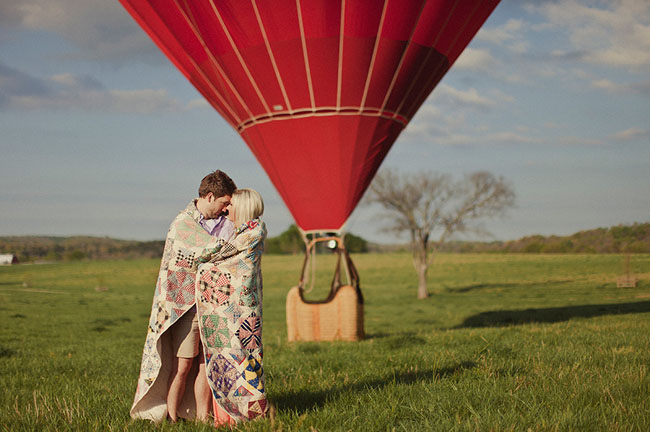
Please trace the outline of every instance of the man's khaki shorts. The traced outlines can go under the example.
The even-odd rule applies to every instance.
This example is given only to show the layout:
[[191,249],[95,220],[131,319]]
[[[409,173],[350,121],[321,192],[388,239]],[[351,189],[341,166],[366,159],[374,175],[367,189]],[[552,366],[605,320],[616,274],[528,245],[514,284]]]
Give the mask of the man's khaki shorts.
[[178,357],[183,358],[194,358],[199,354],[200,336],[196,309],[193,307],[182,316],[170,329],[171,333],[173,353]]

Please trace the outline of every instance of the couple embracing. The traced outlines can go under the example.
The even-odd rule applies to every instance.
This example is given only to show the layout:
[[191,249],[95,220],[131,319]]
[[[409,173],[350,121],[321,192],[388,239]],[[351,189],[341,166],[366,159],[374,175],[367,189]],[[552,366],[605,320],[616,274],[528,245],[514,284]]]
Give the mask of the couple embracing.
[[259,193],[250,189],[238,189],[228,175],[218,170],[202,178],[198,196],[172,222],[166,240],[154,297],[135,398],[131,411],[131,417],[161,422],[166,419],[173,422],[182,417],[207,422],[213,415],[215,425],[232,424],[265,415],[268,409],[262,363],[262,287],[261,258],[266,232],[265,224],[259,219],[263,212],[263,203]]

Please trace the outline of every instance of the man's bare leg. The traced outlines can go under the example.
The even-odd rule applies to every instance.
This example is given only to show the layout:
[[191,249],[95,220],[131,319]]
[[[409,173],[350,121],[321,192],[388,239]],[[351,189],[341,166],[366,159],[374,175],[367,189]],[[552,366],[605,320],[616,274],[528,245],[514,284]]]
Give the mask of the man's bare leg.
[[199,370],[194,384],[194,388],[197,410],[197,417],[198,421],[207,422],[212,398],[210,386],[207,380],[205,364],[203,356],[199,354]]
[[167,397],[167,408],[169,417],[173,422],[177,422],[177,412],[178,406],[183,397],[185,388],[186,379],[195,358],[179,358],[175,357],[173,361],[173,368],[171,374],[172,377]]

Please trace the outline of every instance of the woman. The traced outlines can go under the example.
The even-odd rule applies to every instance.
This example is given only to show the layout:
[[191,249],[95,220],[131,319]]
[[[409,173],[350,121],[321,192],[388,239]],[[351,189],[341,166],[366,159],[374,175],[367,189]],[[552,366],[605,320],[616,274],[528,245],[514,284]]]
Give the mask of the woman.
[[267,233],[265,225],[259,218],[263,212],[263,202],[259,193],[250,189],[241,189],[234,192],[228,209],[229,217],[237,228],[234,236],[229,242],[220,244],[199,259],[203,262],[198,268],[196,291],[196,304],[206,364],[205,370],[214,400],[215,424],[231,424],[265,415],[268,409],[265,393],[262,363],[262,285],[261,258],[265,238]]

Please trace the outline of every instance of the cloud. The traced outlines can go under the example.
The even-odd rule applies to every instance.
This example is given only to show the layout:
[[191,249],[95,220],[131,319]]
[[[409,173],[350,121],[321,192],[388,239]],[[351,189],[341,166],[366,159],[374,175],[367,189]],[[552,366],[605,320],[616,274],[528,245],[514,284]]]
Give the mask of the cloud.
[[601,79],[599,80],[593,80],[591,84],[592,84],[592,86],[596,88],[614,92],[621,91],[622,87],[620,84],[617,84],[609,80],[605,79]]
[[554,54],[594,64],[626,68],[631,71],[641,72],[650,70],[650,3],[646,0],[616,0],[598,3],[581,0],[562,0],[560,1],[544,2],[529,6],[529,10],[543,15],[553,27],[568,32],[570,45],[562,52],[557,52]]
[[43,82],[20,71],[0,63],[0,107],[2,107],[2,101],[7,101],[14,95],[32,95],[47,94],[49,90],[48,86]]
[[603,145],[603,141],[597,139],[581,137],[573,136],[567,136],[563,137],[560,137],[549,142],[549,144],[553,144],[563,146],[598,146]]
[[448,118],[437,119],[440,121],[433,121],[431,117],[423,116],[422,118],[409,125],[405,135],[408,140],[412,142],[429,142],[445,146],[461,146],[465,147],[474,146],[501,146],[505,145],[509,146],[537,144],[543,144],[544,140],[528,134],[512,131],[490,132],[481,127],[477,127],[473,128],[464,120],[455,125],[450,124]]
[[188,110],[193,109],[199,109],[210,108],[210,107],[209,103],[204,99],[206,98],[198,98],[192,100],[187,103],[186,107]]
[[473,88],[466,90],[459,90],[445,84],[441,84],[436,89],[431,100],[438,104],[455,109],[461,108],[465,109],[484,110],[491,108],[497,105],[495,101],[479,94],[477,90]]
[[[523,84],[529,85],[537,83],[539,78],[545,78],[554,77],[562,73],[561,63],[563,52],[556,50],[555,56],[549,54],[549,50],[539,53],[539,49],[546,49],[536,45],[546,41],[533,31],[534,26],[526,20],[520,19],[509,19],[506,23],[495,27],[484,27],[478,32],[474,42],[461,55],[453,68],[473,72],[483,72],[491,77],[506,83],[518,85]],[[531,43],[538,50],[537,54],[531,49]],[[488,45],[493,45],[492,49],[487,49]],[[531,34],[536,37],[531,38]]]
[[632,141],[637,140],[646,139],[650,138],[650,130],[638,128],[630,128],[625,130],[624,130],[611,135],[610,138],[617,141]]
[[514,98],[498,89],[492,89],[481,93],[472,87],[466,90],[457,89],[449,85],[440,84],[435,90],[432,96],[418,111],[406,129],[405,134],[406,139],[415,142],[431,142],[448,146],[465,146],[489,142],[495,144],[518,142],[531,142],[527,137],[502,134],[489,134],[489,127],[481,124],[475,120],[467,121],[469,115],[482,115],[503,104],[514,102]]
[[515,19],[510,19],[502,26],[490,28],[481,28],[477,35],[477,39],[501,45],[504,43],[512,40],[518,38],[517,34],[523,29],[525,23],[521,20]]
[[418,143],[423,142],[428,142],[443,145],[466,145],[472,143],[472,137],[460,132],[468,130],[465,113],[454,110],[449,111],[439,105],[427,101],[419,110],[407,127],[405,131],[405,140]]
[[607,91],[613,93],[618,93],[633,94],[637,95],[650,96],[650,80],[630,83],[617,83],[607,79],[593,79],[591,85],[595,88]]
[[557,49],[559,50],[552,50],[550,54],[550,59],[557,62],[576,61],[583,61],[588,54],[588,51],[582,50],[574,50],[570,51]]
[[116,0],[23,0],[19,1],[0,1],[0,26],[55,33],[71,43],[76,48],[74,56],[85,59],[111,61],[118,64],[135,59],[158,62],[163,59],[158,50],[147,36]]
[[488,93],[497,103],[500,102],[513,103],[515,102],[515,98],[499,89],[495,88],[490,90],[489,89]]
[[147,113],[180,111],[200,107],[197,103],[191,102],[185,106],[179,101],[168,96],[166,90],[152,89],[126,90],[112,89],[106,89],[101,83],[91,76],[68,74],[60,74],[45,78],[38,78],[0,63],[0,109],[29,110],[81,110],[138,113]]
[[529,47],[529,43],[524,37],[524,33],[528,24],[524,21],[520,19],[510,19],[503,26],[489,28],[483,27],[476,35],[477,40],[488,42],[500,46],[505,47],[514,53],[521,54],[525,53]]
[[52,82],[57,84],[63,87],[70,88],[74,88],[86,90],[103,90],[103,85],[99,81],[92,77],[87,75],[85,76],[74,75],[69,73],[65,73],[52,76],[50,79]]
[[482,138],[483,143],[502,144],[518,145],[525,144],[538,144],[544,141],[535,137],[514,132],[510,131],[504,131],[490,134]]
[[473,71],[487,71],[493,69],[497,62],[495,60],[488,50],[470,48],[466,48],[461,54],[452,67],[455,69],[461,69]]
[[[471,112],[457,105],[443,106],[437,101],[430,101],[423,105],[406,129],[404,135],[404,141],[415,144],[426,143],[431,143],[444,146],[469,147],[482,146],[492,147],[501,146],[555,146],[586,147],[601,146],[605,144],[605,140],[570,135],[553,138],[549,137],[547,133],[549,129],[563,129],[564,126],[547,122],[541,131],[526,125],[512,125],[509,130],[495,130],[492,123],[479,121],[480,110]],[[463,92],[456,89],[449,88],[444,91],[449,95],[472,95],[473,91]],[[620,137],[643,137],[642,132],[638,130],[632,130],[620,135]],[[505,101],[511,98],[504,94],[501,98]],[[493,97],[491,101],[496,104],[499,98]]]

